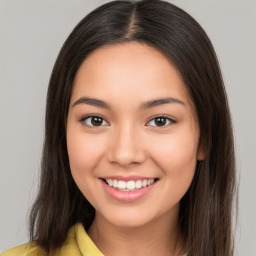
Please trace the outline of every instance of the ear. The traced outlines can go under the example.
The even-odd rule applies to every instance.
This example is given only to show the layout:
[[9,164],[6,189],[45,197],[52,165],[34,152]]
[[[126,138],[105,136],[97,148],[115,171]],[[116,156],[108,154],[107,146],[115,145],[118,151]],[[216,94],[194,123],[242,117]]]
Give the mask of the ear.
[[197,154],[197,160],[200,161],[205,160],[206,156],[206,151],[204,146],[203,143],[200,143],[198,147]]

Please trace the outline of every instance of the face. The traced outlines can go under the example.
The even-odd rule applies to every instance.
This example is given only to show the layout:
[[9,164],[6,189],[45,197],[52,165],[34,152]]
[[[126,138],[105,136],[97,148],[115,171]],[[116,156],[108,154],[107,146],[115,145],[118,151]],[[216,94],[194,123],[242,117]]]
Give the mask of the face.
[[83,194],[96,210],[96,216],[101,218],[113,225],[121,227],[138,227],[172,215],[178,214],[180,200],[189,188],[193,178],[197,160],[202,158],[202,154],[198,148],[199,132],[194,109],[185,86],[178,72],[168,59],[157,50],[146,45],[133,42],[125,44],[106,46],[95,51],[81,65],[75,77],[67,121],[67,146],[72,175],[77,185]]

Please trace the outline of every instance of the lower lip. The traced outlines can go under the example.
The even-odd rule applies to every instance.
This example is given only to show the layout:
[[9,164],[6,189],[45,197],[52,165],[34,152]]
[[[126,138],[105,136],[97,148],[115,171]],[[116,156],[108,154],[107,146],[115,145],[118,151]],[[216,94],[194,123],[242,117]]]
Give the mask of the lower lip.
[[133,191],[123,191],[116,189],[113,187],[111,187],[108,185],[102,180],[101,179],[104,188],[108,195],[109,195],[116,200],[124,202],[132,202],[138,200],[143,197],[150,192],[153,188],[156,182],[155,182],[148,186],[137,189]]

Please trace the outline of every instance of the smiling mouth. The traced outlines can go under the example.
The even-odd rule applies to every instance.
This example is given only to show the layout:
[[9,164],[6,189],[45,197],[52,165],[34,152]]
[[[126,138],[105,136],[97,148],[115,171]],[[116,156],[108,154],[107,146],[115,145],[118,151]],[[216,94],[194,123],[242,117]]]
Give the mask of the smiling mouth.
[[135,191],[149,186],[159,180],[158,178],[154,179],[150,179],[132,180],[126,181],[122,180],[112,179],[102,179],[107,185],[121,191]]

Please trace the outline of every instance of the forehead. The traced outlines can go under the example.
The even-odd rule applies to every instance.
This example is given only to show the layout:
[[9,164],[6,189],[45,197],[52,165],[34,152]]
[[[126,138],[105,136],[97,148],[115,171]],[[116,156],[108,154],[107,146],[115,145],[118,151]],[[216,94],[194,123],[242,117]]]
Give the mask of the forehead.
[[145,44],[134,42],[105,46],[96,50],[88,57],[84,61],[79,68],[74,79],[73,87],[72,98],[76,98],[84,94],[83,96],[98,97],[104,97],[105,100],[112,101],[115,99],[119,99],[123,96],[127,98],[133,99],[133,102],[137,100],[145,101],[150,98],[173,97],[179,98],[184,101],[188,101],[188,92],[184,83],[179,73],[173,64],[158,50]]

